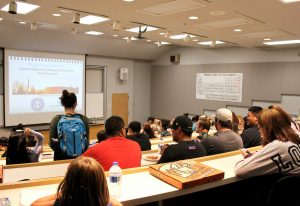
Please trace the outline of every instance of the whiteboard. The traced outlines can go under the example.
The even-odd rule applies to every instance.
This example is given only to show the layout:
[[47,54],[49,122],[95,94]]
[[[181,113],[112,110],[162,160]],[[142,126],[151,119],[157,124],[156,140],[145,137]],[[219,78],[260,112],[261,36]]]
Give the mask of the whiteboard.
[[196,99],[200,99],[215,100],[222,101],[241,102],[242,100],[242,84],[243,74],[241,73],[197,73],[196,80]]
[[247,116],[248,111],[249,107],[233,106],[231,105],[230,107],[228,104],[227,109],[228,109],[233,112],[238,116]]
[[296,115],[296,116],[300,114],[300,96],[294,95],[282,95],[282,97],[281,102],[261,101],[253,101],[253,106],[260,106],[264,108],[266,108],[271,105],[273,105],[275,104],[280,106],[291,115]]
[[86,116],[89,118],[100,118],[104,117],[103,112],[103,106],[104,108],[103,99],[103,93],[87,93],[86,96]]

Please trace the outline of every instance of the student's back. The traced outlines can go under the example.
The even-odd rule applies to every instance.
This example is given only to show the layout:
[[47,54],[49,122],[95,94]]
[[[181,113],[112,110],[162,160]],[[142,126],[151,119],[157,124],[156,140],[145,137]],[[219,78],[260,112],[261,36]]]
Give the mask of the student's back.
[[30,161],[27,155],[26,142],[26,138],[24,134],[22,133],[18,134],[15,134],[10,136],[8,142],[7,152],[6,163],[7,165],[12,164],[18,164],[25,163],[29,163]]

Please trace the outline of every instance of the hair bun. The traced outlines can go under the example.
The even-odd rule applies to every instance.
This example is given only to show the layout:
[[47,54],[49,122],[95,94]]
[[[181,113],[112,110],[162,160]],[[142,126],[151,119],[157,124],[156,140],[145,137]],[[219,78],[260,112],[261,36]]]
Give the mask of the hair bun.
[[62,93],[63,96],[67,96],[69,93],[67,90],[63,90]]

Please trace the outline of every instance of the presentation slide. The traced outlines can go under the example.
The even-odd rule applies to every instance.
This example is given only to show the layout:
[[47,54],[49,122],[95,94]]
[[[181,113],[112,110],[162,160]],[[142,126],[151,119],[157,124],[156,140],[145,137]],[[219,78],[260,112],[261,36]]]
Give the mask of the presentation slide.
[[63,113],[64,109],[61,105],[59,97],[64,89],[75,93],[77,97],[77,104],[76,111],[83,114],[85,110],[85,55],[77,55],[53,53],[36,52],[16,50],[5,50],[5,126],[11,126],[19,124],[17,123],[28,124],[36,124],[49,123],[55,115]]

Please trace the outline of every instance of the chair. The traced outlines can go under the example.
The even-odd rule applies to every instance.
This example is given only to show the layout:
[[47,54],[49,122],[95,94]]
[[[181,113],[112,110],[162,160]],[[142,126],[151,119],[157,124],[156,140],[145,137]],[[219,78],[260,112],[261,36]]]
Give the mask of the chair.
[[285,176],[276,181],[271,190],[268,197],[267,204],[268,206],[279,205],[299,205],[300,201],[299,191],[297,188],[299,187],[300,183],[300,176]]

